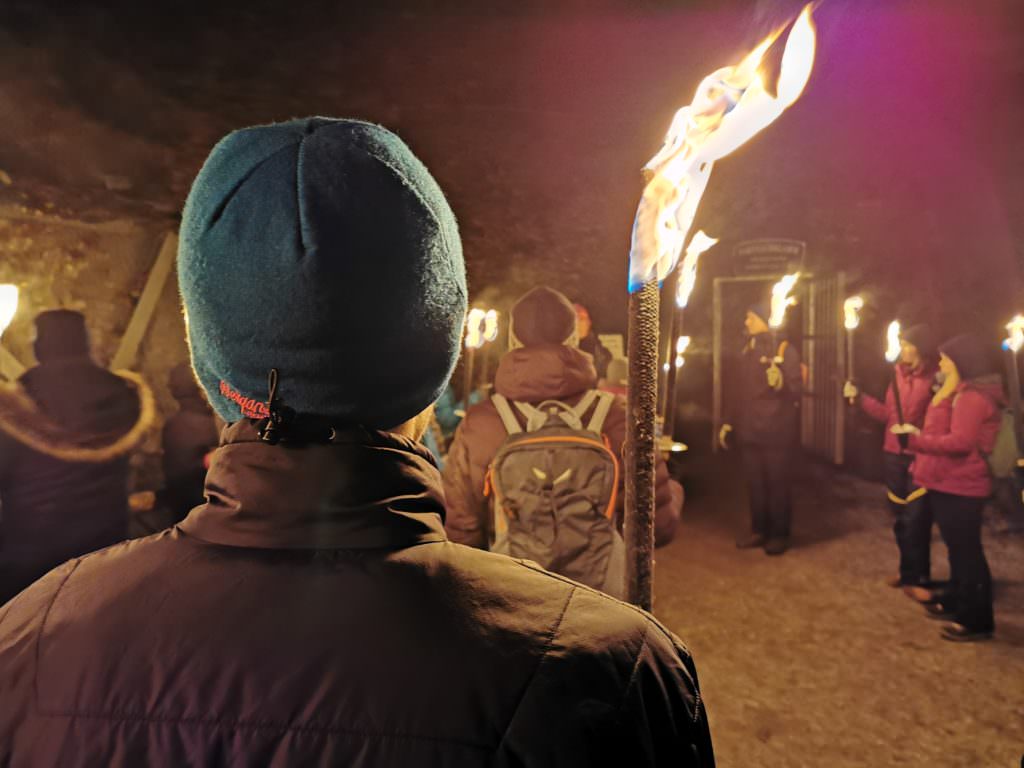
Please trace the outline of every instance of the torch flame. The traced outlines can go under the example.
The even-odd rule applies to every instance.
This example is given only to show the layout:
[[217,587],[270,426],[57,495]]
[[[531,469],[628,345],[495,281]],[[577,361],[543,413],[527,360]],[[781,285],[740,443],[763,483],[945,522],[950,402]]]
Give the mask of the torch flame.
[[497,311],[493,309],[488,309],[485,314],[483,321],[483,326],[482,335],[485,342],[494,342],[498,335],[498,315]]
[[676,351],[675,366],[677,369],[682,367],[685,363],[685,353],[689,346],[691,341],[691,336],[679,336],[676,341]]
[[890,363],[895,363],[899,359],[901,351],[901,345],[900,341],[901,327],[898,320],[894,320],[889,325],[887,329],[887,347],[885,355],[886,360]]
[[698,230],[691,240],[686,252],[680,271],[676,299],[677,307],[681,309],[685,308],[695,285],[699,257],[706,251],[718,242],[718,238],[711,238],[702,230]]
[[484,340],[482,328],[486,315],[483,309],[473,308],[468,313],[466,322],[465,345],[467,349],[474,349],[482,347]]
[[19,290],[16,285],[8,284],[4,284],[0,286],[0,334],[1,336],[11,322],[17,310],[19,298]]
[[775,97],[769,93],[758,70],[766,53],[782,32],[784,27],[771,33],[737,65],[716,70],[701,82],[690,105],[678,110],[672,121],[663,146],[644,168],[653,174],[643,192],[633,226],[630,261],[629,290],[634,291],[651,279],[663,280],[676,264],[691,227],[715,161],[731,153],[773,122],[800,96],[812,70],[816,41],[815,29],[811,16],[813,4],[808,4],[795,22],[786,42]]
[[858,296],[854,296],[845,300],[843,307],[845,316],[844,325],[847,330],[855,330],[859,325],[860,320],[859,313],[864,308],[864,301],[862,297]]
[[774,285],[772,290],[769,326],[774,329],[780,328],[784,323],[786,311],[789,307],[796,304],[796,299],[790,293],[801,275],[797,272],[785,276]]
[[1019,352],[1024,345],[1024,315],[1017,314],[1006,326],[1010,334],[1008,338],[1003,342],[1003,346],[1015,353]]

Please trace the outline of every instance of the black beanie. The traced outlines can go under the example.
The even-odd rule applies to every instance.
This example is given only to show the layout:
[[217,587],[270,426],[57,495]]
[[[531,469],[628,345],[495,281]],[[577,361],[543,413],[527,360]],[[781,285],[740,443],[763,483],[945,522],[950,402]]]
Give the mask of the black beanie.
[[940,345],[939,350],[953,361],[962,380],[966,381],[999,372],[988,350],[978,337],[972,334],[962,334],[952,338]]
[[921,323],[910,326],[900,332],[901,338],[909,344],[914,345],[923,360],[935,360],[938,356],[935,340],[930,328],[927,324]]
[[89,344],[84,315],[76,311],[63,309],[42,311],[35,319],[36,334],[35,351],[37,359],[41,362],[63,359],[89,357]]
[[542,344],[564,344],[575,336],[577,319],[575,307],[562,293],[546,286],[538,286],[522,296],[513,307],[511,313],[511,330],[515,339],[524,346],[530,346]]

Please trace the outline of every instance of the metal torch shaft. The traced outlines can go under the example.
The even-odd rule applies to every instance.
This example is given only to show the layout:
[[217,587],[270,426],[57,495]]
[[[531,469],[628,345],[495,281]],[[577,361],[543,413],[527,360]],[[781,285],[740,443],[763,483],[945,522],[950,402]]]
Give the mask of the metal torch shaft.
[[627,433],[625,449],[626,472],[625,479],[625,509],[624,532],[627,549],[627,592],[629,601],[643,609],[651,611],[653,600],[653,562],[655,491],[655,431],[657,404],[659,315],[659,295],[657,281],[652,279],[630,295],[628,336],[629,376]]
[[1009,392],[1010,403],[1014,417],[1015,435],[1019,454],[1024,444],[1024,424],[1022,424],[1021,401],[1021,391],[1018,361],[1018,354],[1011,349],[1004,349],[1007,378],[1007,384]]
[[465,348],[465,356],[463,366],[463,374],[464,378],[463,387],[463,395],[464,409],[468,410],[470,403],[470,398],[473,388],[475,357],[476,348],[472,347]]
[[[897,367],[898,363],[892,365],[891,374],[891,381],[897,413],[898,423],[905,424],[902,400],[898,384]],[[902,450],[906,450],[909,440],[907,434],[898,435],[898,441]]]
[[674,430],[677,383],[679,371],[676,362],[678,355],[675,345],[682,332],[682,311],[673,304],[669,335],[670,353],[668,360],[669,367],[666,385],[663,415],[663,425],[662,434],[672,440]]
[[[846,359],[847,367],[847,380],[854,383],[855,377],[854,352],[854,329],[847,329],[847,355]],[[853,406],[855,399],[850,397],[849,404]]]

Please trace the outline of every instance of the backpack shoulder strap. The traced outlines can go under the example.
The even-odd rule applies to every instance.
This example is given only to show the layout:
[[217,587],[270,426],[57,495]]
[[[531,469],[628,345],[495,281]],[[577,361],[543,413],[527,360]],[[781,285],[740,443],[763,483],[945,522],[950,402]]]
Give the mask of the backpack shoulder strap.
[[588,430],[597,434],[602,434],[603,427],[611,407],[615,400],[614,395],[608,392],[601,392],[597,394],[598,402],[587,428]]
[[503,395],[495,394],[491,399],[504,426],[508,434],[510,435],[522,432],[522,428],[511,408],[508,400]]
[[582,423],[583,418],[598,397],[598,392],[594,389],[587,391],[572,410]]

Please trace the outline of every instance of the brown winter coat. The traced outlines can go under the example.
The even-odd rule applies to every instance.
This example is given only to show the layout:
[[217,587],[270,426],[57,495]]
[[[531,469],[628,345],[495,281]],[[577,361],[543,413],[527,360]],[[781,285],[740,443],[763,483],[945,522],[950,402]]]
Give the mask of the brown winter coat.
[[[491,515],[484,493],[484,479],[488,467],[508,435],[492,402],[488,400],[470,408],[455,435],[445,464],[444,483],[447,510],[446,528],[452,541],[480,548],[488,548],[491,532]],[[574,406],[588,390],[596,387],[596,372],[589,356],[572,347],[552,344],[531,346],[512,350],[501,359],[495,378],[495,391],[510,400],[536,404],[552,398]],[[658,545],[667,543],[673,536],[680,517],[681,494],[674,497],[666,464],[659,457],[656,468],[656,489],[655,538]],[[620,463],[626,431],[626,411],[624,401],[617,399],[605,422],[604,431]],[[619,492],[619,523],[624,495]]]
[[0,604],[67,559],[113,544],[127,537],[129,454],[152,425],[155,413],[152,395],[141,379],[131,373],[114,374],[83,358],[69,358],[38,365],[24,374],[17,384],[0,387],[0,596]]
[[195,509],[181,525],[149,538],[127,542],[63,565],[0,610],[0,765],[63,766],[473,766],[714,765],[710,738],[693,662],[681,642],[645,613],[523,562],[454,544],[445,539],[440,478],[426,448],[394,435],[352,430],[331,445],[296,447],[260,443],[248,421],[226,429],[207,479],[208,503]]

